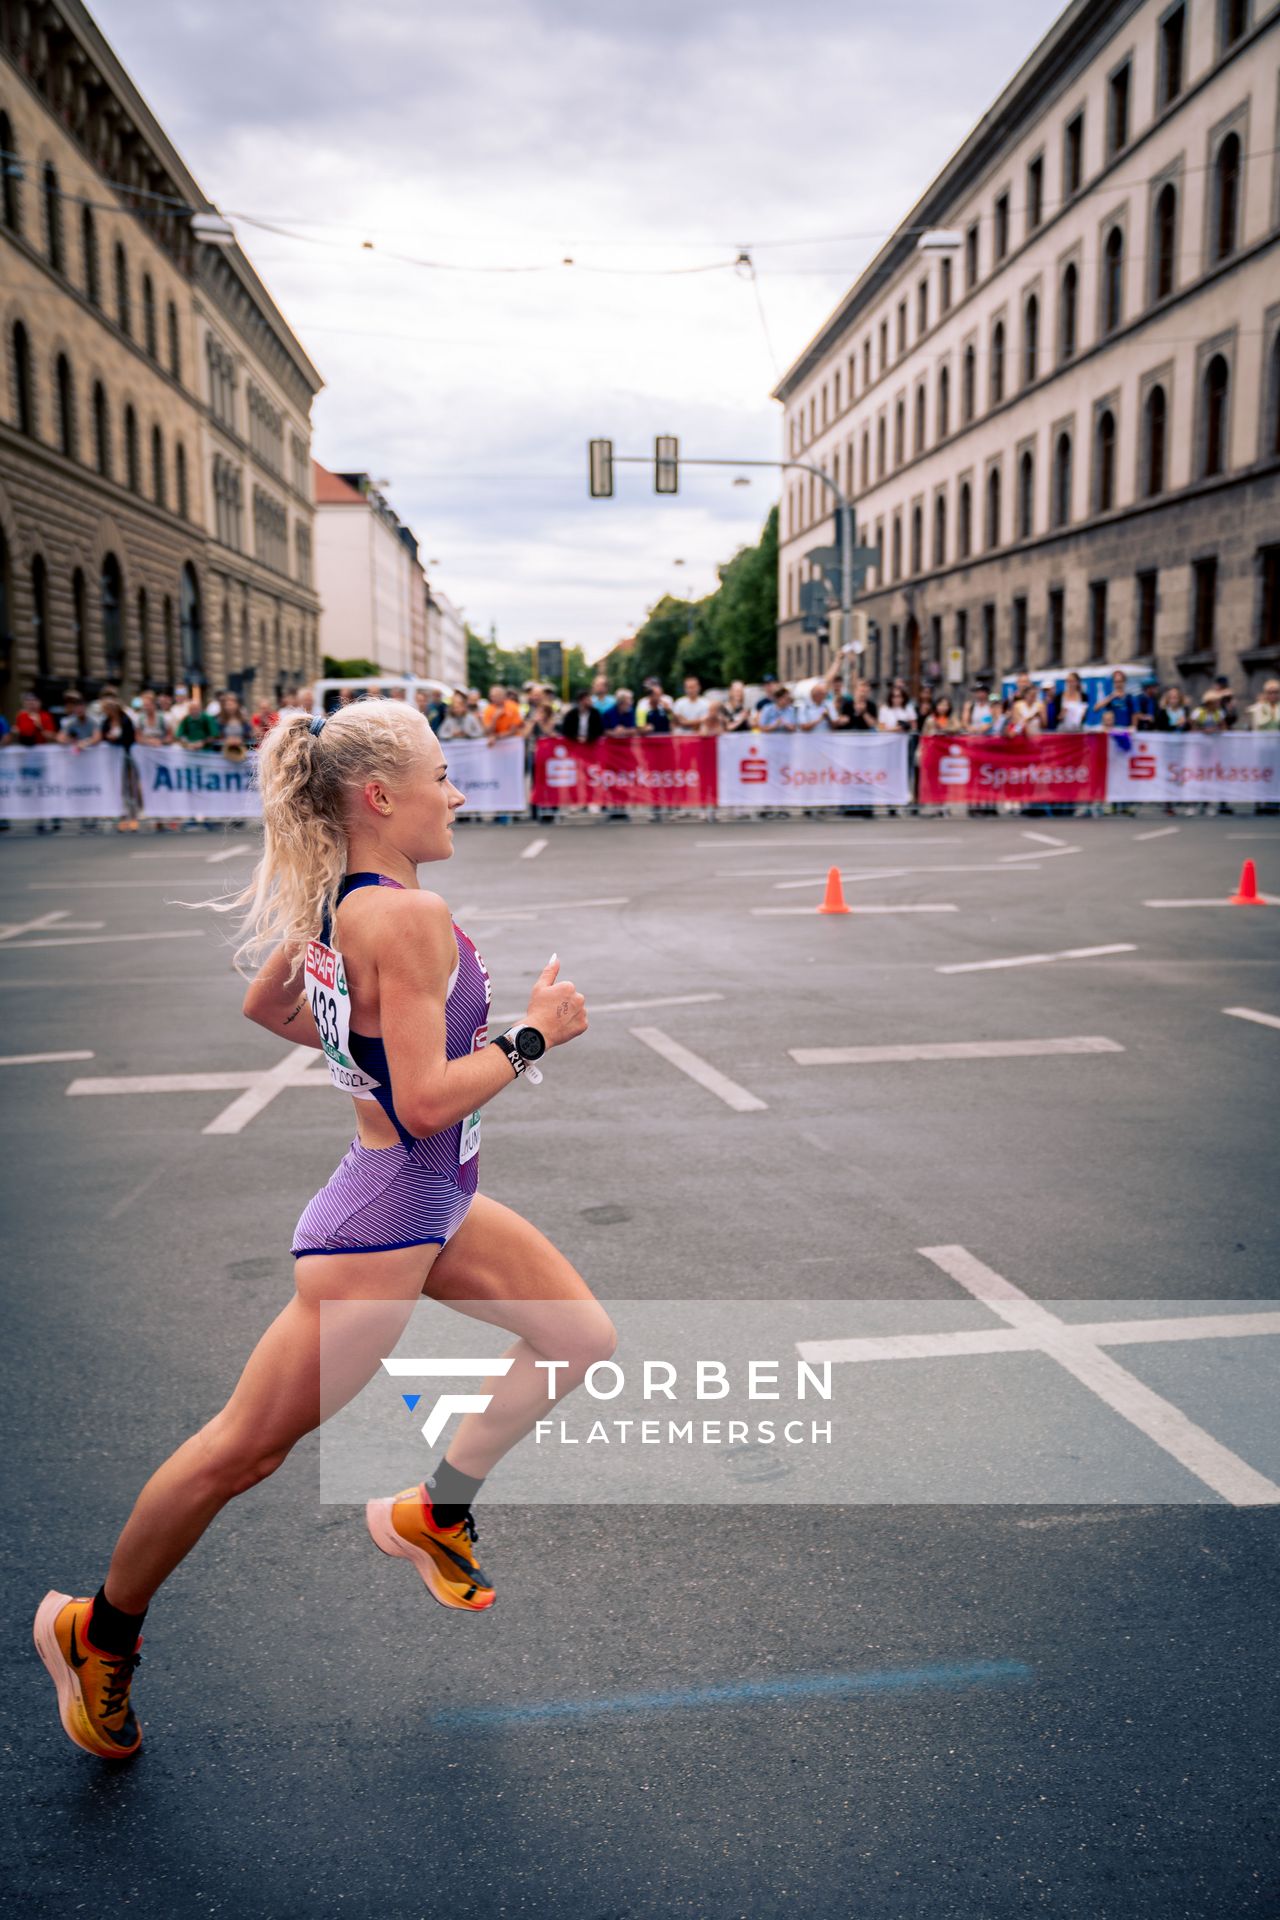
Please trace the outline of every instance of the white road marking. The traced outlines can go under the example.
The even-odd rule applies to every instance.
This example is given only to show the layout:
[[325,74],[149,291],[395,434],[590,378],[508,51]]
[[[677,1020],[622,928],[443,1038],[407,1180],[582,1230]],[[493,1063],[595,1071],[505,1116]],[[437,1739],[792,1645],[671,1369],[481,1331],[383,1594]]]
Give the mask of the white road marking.
[[204,937],[205,929],[187,929],[183,930],[168,930],[146,933],[84,935],[15,942],[9,951],[25,951],[42,948],[89,944],[99,944],[161,940],[169,938],[179,938]]
[[[796,1344],[801,1358],[814,1362],[868,1363],[873,1361],[922,1358],[954,1358],[1039,1350],[1042,1335],[1027,1328],[1007,1327],[946,1332],[811,1340]],[[1280,1334],[1280,1311],[1078,1323],[1064,1323],[1076,1338],[1102,1346],[1256,1337]]]
[[941,974],[956,974],[982,970],[996,970],[1051,962],[1063,959],[1082,959],[1136,951],[1136,946],[1127,942],[1111,945],[1067,950],[974,962],[954,964],[937,967],[935,971]]
[[[855,915],[958,912],[959,908],[954,904],[867,904],[859,902],[854,910]],[[818,909],[812,906],[794,907],[753,907],[748,910],[754,915],[760,916],[817,915]]]
[[1223,1014],[1261,1024],[1268,1027],[1280,1029],[1280,1017],[1242,1007],[1231,1007],[1222,1009]]
[[62,1051],[0,1057],[0,1066],[8,1066],[90,1059],[95,1058],[93,1051]]
[[1125,1050],[1122,1045],[1104,1037],[1083,1036],[1052,1039],[1019,1039],[950,1043],[936,1042],[898,1045],[822,1048],[792,1048],[787,1050],[798,1065],[842,1065],[997,1058],[1027,1058],[1053,1055],[1119,1053]]
[[[53,891],[74,892],[85,888],[122,889],[135,888],[148,885],[154,886],[182,884],[173,876],[139,876],[129,879],[91,879],[72,882],[61,881],[27,882],[27,891]],[[215,900],[224,896],[216,894],[208,897]]]
[[[842,880],[846,883],[868,879],[903,876],[918,873],[944,873],[949,875],[958,873],[989,872],[1008,873],[1009,867],[1001,862],[969,865],[923,865],[848,873],[842,873]],[[787,880],[775,885],[775,890],[791,890],[825,883],[826,872],[818,876]],[[1038,870],[1034,865],[1014,867],[1013,872],[1033,872]]]
[[490,908],[470,908],[467,916],[472,919],[501,919],[539,915],[549,912],[562,912],[579,909],[621,906],[630,903],[627,895],[560,901],[532,903],[525,907],[508,909]]
[[1234,1506],[1280,1504],[1280,1488],[1115,1361],[1083,1330],[1061,1320],[1011,1282],[984,1265],[963,1247],[952,1245],[918,1250],[1012,1327],[1038,1336],[1037,1347],[1157,1446],[1172,1456],[1183,1468]]
[[1029,861],[1043,860],[1049,858],[1078,854],[1082,849],[1078,846],[1064,844],[1053,848],[1046,852],[1038,849],[1030,852],[1000,856],[1000,863],[1006,865]]
[[326,1068],[314,1070],[324,1059],[315,1049],[295,1047],[271,1068],[187,1073],[79,1078],[66,1086],[67,1096],[221,1092],[235,1092],[241,1095],[202,1130],[206,1134],[237,1133],[279,1093],[289,1087],[328,1088],[331,1082]]
[[[245,1091],[201,1131],[207,1135],[237,1134],[285,1088],[293,1085],[309,1083],[320,1077],[311,1074],[315,1053],[315,1049],[295,1048],[279,1062],[260,1076],[256,1084]],[[327,1069],[323,1081],[328,1082]]]
[[[1232,902],[1226,895],[1216,898],[1160,899],[1151,899],[1143,901],[1144,906],[1150,908],[1193,908],[1230,906]],[[1280,905],[1280,896],[1259,893],[1259,898],[1264,904]]]
[[106,1220],[113,1221],[123,1215],[134,1202],[160,1178],[173,1170],[170,1162],[163,1161],[151,1169],[149,1173],[131,1189],[119,1197],[106,1212]]
[[537,857],[549,843],[545,837],[531,841],[522,851],[520,857],[524,859],[531,859]]
[[51,927],[65,919],[71,909],[51,910],[34,920],[23,923],[7,924],[0,929],[0,941],[6,941],[22,934]]
[[1038,842],[1050,847],[1066,849],[1070,844],[1057,837],[1033,830],[1022,830],[1021,837]]
[[1168,826],[1137,834],[1132,837],[1136,842],[1147,841],[1176,834],[1181,830],[1176,826]]
[[755,852],[761,849],[783,849],[804,852],[817,847],[837,847],[845,849],[855,859],[861,849],[869,847],[891,847],[899,851],[906,847],[956,844],[953,836],[907,836],[874,838],[855,831],[844,837],[743,840],[736,845],[728,838],[693,842],[695,848],[702,850],[713,849],[723,854],[735,851]]
[[[657,1007],[698,1004],[722,1001],[726,997],[718,992],[707,992],[642,999],[632,999],[609,1003],[591,1003],[588,1008],[589,1017],[594,1018],[597,1014],[618,1011],[645,1010]],[[500,1027],[526,1017],[527,1008],[511,1013],[490,1015],[490,1024]]]
[[206,864],[220,863],[238,856],[259,854],[260,848],[253,842],[238,842],[222,849],[206,855]]
[[654,1051],[734,1110],[740,1112],[766,1110],[766,1103],[731,1080],[710,1064],[655,1027],[632,1027],[631,1033]]

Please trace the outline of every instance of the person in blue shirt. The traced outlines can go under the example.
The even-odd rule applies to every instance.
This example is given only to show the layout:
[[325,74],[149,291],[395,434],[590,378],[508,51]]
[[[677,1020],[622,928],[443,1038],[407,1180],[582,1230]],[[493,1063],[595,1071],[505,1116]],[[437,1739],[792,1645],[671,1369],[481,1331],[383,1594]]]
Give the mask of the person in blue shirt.
[[1119,729],[1130,729],[1134,727],[1140,708],[1138,696],[1128,693],[1126,676],[1121,670],[1113,673],[1111,692],[1099,700],[1095,718],[1097,723],[1101,723],[1102,715],[1109,711],[1113,716],[1114,726]]
[[630,688],[620,687],[602,714],[605,734],[621,731],[630,732],[638,726],[633,692]]

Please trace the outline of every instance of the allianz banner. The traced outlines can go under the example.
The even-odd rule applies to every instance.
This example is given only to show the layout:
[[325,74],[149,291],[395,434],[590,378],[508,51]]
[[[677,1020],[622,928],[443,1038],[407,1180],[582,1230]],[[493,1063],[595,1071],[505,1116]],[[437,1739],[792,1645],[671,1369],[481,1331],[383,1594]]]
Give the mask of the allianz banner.
[[1064,804],[1101,802],[1106,797],[1106,737],[1100,732],[1001,737],[931,735],[920,739],[918,753],[918,799],[923,806],[953,803],[990,806],[1000,801]]
[[118,745],[104,743],[96,746],[44,745],[30,748],[10,747],[0,753],[0,818],[30,819],[119,817],[124,811],[122,789],[125,751]]
[[1107,800],[1113,803],[1175,803],[1240,800],[1280,802],[1280,732],[1167,734],[1118,732],[1108,735]]
[[611,736],[586,747],[562,740],[537,741],[533,799],[536,806],[547,807],[601,803],[613,806],[704,807],[716,805],[716,739],[708,737],[680,738],[629,734]]
[[908,806],[911,801],[909,746],[905,734],[834,733],[815,729],[812,733],[726,734],[717,738],[718,806],[731,809],[845,806]]
[[159,819],[188,817],[227,818],[258,817],[261,803],[256,788],[256,756],[252,752],[240,760],[229,760],[219,751],[184,748],[180,746],[159,747],[138,744],[133,749],[133,759],[140,778],[143,813]]

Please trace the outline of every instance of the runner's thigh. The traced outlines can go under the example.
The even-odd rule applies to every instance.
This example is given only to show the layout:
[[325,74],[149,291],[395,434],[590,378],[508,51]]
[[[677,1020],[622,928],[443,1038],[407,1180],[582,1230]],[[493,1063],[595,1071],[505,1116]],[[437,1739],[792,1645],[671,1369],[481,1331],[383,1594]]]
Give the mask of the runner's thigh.
[[422,1290],[426,1295],[472,1317],[520,1334],[539,1347],[550,1338],[558,1347],[607,1346],[612,1334],[611,1323],[580,1274],[547,1237],[514,1210],[484,1194],[477,1194],[466,1216],[433,1265]]

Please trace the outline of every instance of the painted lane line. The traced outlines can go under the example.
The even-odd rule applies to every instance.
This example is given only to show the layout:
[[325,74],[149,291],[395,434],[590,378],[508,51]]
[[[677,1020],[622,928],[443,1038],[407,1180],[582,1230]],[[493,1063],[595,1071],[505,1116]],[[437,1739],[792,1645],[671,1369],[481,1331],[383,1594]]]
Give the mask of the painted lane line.
[[1068,843],[1057,837],[1033,830],[1023,830],[1020,836],[1050,847],[1064,849],[1070,847]]
[[[182,883],[174,876],[138,876],[128,879],[89,879],[72,882],[60,881],[28,882],[27,891],[51,891],[76,892],[85,888],[94,888],[119,890],[149,886],[170,886]],[[221,899],[226,895],[212,895],[209,899]]]
[[656,1027],[632,1027],[631,1034],[738,1113],[766,1110],[766,1103],[730,1079],[710,1064]]
[[7,941],[23,934],[52,927],[65,920],[71,909],[54,910],[26,923],[7,924],[0,929],[0,941]]
[[1036,850],[1030,852],[1000,856],[1000,863],[1006,865],[1029,861],[1033,861],[1078,854],[1081,850],[1080,846],[1068,845],[1061,845],[1046,851]]
[[[982,1357],[996,1354],[1038,1351],[1042,1343],[1039,1332],[1013,1326],[931,1334],[927,1333],[811,1340],[796,1343],[799,1357],[810,1362],[862,1363],[916,1359]],[[1234,1315],[1196,1315],[1146,1320],[1064,1323],[1077,1339],[1104,1346],[1280,1336],[1280,1312],[1264,1311]]]
[[876,838],[856,832],[840,837],[743,840],[736,845],[727,838],[693,842],[694,847],[700,850],[712,849],[725,854],[736,851],[753,853],[762,848],[805,852],[816,847],[837,847],[845,849],[856,859],[860,849],[868,847],[883,848],[891,847],[900,852],[905,847],[944,845],[955,846],[952,836],[914,837],[909,836]]
[[520,857],[527,860],[537,857],[548,844],[547,838],[537,838],[529,843],[522,851]]
[[[1225,897],[1212,898],[1164,899],[1151,899],[1141,902],[1147,908],[1162,909],[1220,907],[1232,905],[1231,901]],[[1259,893],[1259,898],[1264,904],[1280,905],[1280,896]]]
[[940,1042],[896,1045],[824,1048],[792,1048],[787,1051],[796,1063],[803,1066],[871,1064],[904,1062],[1039,1057],[1045,1056],[1120,1053],[1125,1050],[1122,1045],[1104,1037],[1087,1036],[1053,1039],[1026,1039],[947,1043]]
[[1030,1683],[1036,1676],[1032,1666],[1015,1660],[989,1660],[909,1668],[784,1676],[695,1687],[546,1701],[510,1705],[440,1708],[429,1717],[432,1726],[457,1730],[508,1726],[550,1720],[583,1719],[615,1714],[664,1712],[672,1709],[745,1706],[783,1701],[884,1693],[911,1693],[969,1687]]
[[37,948],[66,947],[74,945],[119,943],[143,941],[154,941],[172,938],[204,938],[205,929],[188,929],[184,930],[165,930],[148,933],[82,935],[15,942],[7,951],[29,951]]
[[1272,1028],[1280,1029],[1280,1017],[1242,1007],[1229,1007],[1221,1010],[1226,1015],[1257,1023]]
[[[256,1084],[245,1091],[201,1130],[206,1135],[236,1135],[285,1088],[294,1085],[312,1083],[321,1076],[311,1074],[310,1070],[314,1064],[315,1050],[298,1047],[294,1049],[272,1068],[261,1075]],[[323,1078],[328,1079],[327,1069]]]
[[[707,992],[642,999],[632,999],[609,1003],[592,1003],[588,1009],[589,1016],[616,1011],[646,1010],[651,1008],[682,1005],[703,1004],[722,1001],[726,996],[718,992]],[[514,1012],[490,1016],[490,1024],[500,1027],[525,1018],[527,1009]]]
[[[860,902],[853,911],[855,915],[958,912],[959,908],[954,904],[867,904]],[[816,915],[817,909],[811,906],[791,907],[753,907],[748,910],[755,916]]]
[[1083,959],[1137,951],[1136,946],[1130,943],[1119,943],[1112,945],[1075,949],[974,962],[954,964],[938,967],[934,970],[941,974],[957,974],[983,970],[996,970],[1036,964],[1048,963],[1064,959]]
[[[942,873],[949,874],[983,872],[1013,873],[1038,871],[1037,867],[1032,865],[1009,868],[1006,864],[944,865],[938,864],[875,870],[846,874],[842,872],[842,881],[846,883],[868,879],[899,877],[916,873]],[[819,876],[792,879],[776,884],[774,890],[789,890],[823,884],[826,878],[825,872]]]
[[95,1057],[93,1051],[63,1051],[0,1057],[0,1066],[9,1066],[91,1059]]
[[1176,826],[1168,826],[1157,829],[1133,835],[1135,842],[1149,841],[1176,834],[1181,830]]
[[531,903],[526,907],[507,909],[485,908],[472,908],[468,917],[475,919],[510,918],[519,915],[540,915],[550,912],[563,912],[572,910],[622,906],[629,903],[629,896],[607,896],[560,901]]
[[1148,1387],[1094,1343],[1011,1282],[984,1265],[961,1245],[921,1248],[919,1252],[1012,1327],[1039,1335],[1040,1349],[1193,1476],[1234,1506],[1280,1504],[1280,1488],[1193,1422],[1181,1410]]
[[237,843],[209,854],[205,858],[205,863],[210,864],[220,863],[239,856],[250,855],[257,857],[262,849],[250,841],[249,843]]

